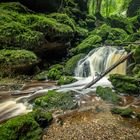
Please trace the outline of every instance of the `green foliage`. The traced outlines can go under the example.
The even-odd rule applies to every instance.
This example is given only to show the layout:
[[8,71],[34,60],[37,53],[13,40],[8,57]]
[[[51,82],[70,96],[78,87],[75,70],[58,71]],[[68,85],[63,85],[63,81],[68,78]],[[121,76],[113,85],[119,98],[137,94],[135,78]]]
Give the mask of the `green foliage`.
[[97,28],[90,33],[93,35],[97,35],[103,38],[102,39],[104,42],[106,40],[111,29],[111,27],[106,24],[103,24],[103,25],[98,28]]
[[5,10],[13,12],[14,10],[14,12],[25,13],[30,13],[31,11],[29,9],[18,2],[9,2],[7,3],[0,3],[0,11],[3,10]]
[[109,42],[111,45],[116,44],[120,44],[126,41],[126,40],[128,36],[126,32],[122,29],[116,28],[111,28],[111,29],[107,38],[106,42],[107,44],[108,42],[107,41],[110,40],[110,42]]
[[1,44],[0,48],[3,49],[1,48],[7,49],[11,49],[9,48],[16,49],[14,48],[23,49],[32,50],[42,45],[44,41],[44,37],[42,33],[36,31],[32,31],[26,27],[17,22],[11,21],[13,22],[3,23],[5,24],[1,23],[0,24],[0,44]]
[[46,35],[51,37],[52,38],[59,37],[63,37],[65,39],[73,36],[74,31],[73,30],[71,27],[65,24],[63,24],[59,22],[57,22],[57,20],[53,18],[48,18],[42,15],[28,15],[27,17],[26,15],[28,23],[31,25],[31,28],[37,31],[43,32]]
[[37,62],[37,56],[32,52],[24,50],[0,50],[0,67],[5,66],[13,66],[25,64],[31,64]]
[[74,71],[76,67],[79,60],[85,56],[85,54],[81,54],[83,53],[76,55],[71,58],[66,62],[65,69],[65,73],[69,75],[73,75],[74,73]]
[[47,17],[51,18],[56,19],[56,21],[69,26],[74,30],[75,30],[75,24],[76,24],[73,19],[68,16],[67,14],[57,13],[51,13],[53,14],[49,14]]
[[62,65],[56,64],[57,65],[52,65],[54,66],[50,67],[50,69],[47,74],[48,79],[55,80],[59,80],[59,79],[62,75],[64,71],[64,67]]
[[120,16],[115,15],[108,17],[106,20],[106,21],[111,27],[116,28],[120,28],[124,30],[129,33],[133,33],[134,31],[134,25],[133,24],[134,20],[137,20],[135,19],[130,19],[123,16]]
[[31,114],[27,114],[27,115],[17,117],[9,120],[5,123],[1,125],[0,126],[0,130],[1,134],[0,135],[0,139],[5,140],[12,140],[19,139],[23,140],[28,139],[36,140],[40,139],[40,137],[42,130],[39,126],[39,125],[34,119]]
[[39,81],[46,80],[48,72],[49,71],[44,71],[40,73],[35,76],[35,79]]
[[87,29],[79,27],[79,26],[76,27],[76,31],[77,35],[81,38],[84,38],[88,36],[88,32],[89,33]]
[[120,99],[116,93],[112,91],[112,89],[108,87],[104,87],[106,88],[99,86],[98,86],[96,90],[96,94],[100,96],[102,99],[110,102],[114,104],[118,104],[120,100]]
[[44,96],[36,99],[34,103],[35,103],[35,108],[40,107],[48,111],[56,109],[69,110],[73,109],[77,106],[77,102],[75,101],[73,96],[71,94],[67,93],[63,93],[54,91],[55,90],[49,90],[51,91],[47,91],[49,92]]
[[113,74],[112,76],[111,74],[109,79],[114,87],[115,90],[122,93],[137,94],[139,94],[140,92],[140,87],[138,79],[134,77],[124,75],[118,74]]
[[114,108],[110,111],[114,114],[118,114],[125,117],[131,117],[132,114],[133,116],[133,110],[130,108],[123,109],[119,108]]
[[61,76],[57,83],[59,84],[57,85],[63,85],[72,83],[78,81],[76,79],[71,76]]
[[100,36],[96,35],[91,35],[89,36],[85,39],[75,48],[75,52],[80,53],[87,53],[92,50],[92,49],[96,47],[96,44],[101,43],[102,39]]
[[139,41],[140,39],[140,31],[139,31],[135,33],[134,33],[129,36],[127,40],[131,42]]
[[9,120],[7,122],[0,125],[0,130],[1,134],[0,135],[0,139],[5,140],[13,140],[17,139],[24,140],[28,139],[37,140],[41,138],[41,135],[43,128],[47,127],[51,122],[52,120],[52,114],[43,110],[39,109],[38,111],[38,109],[34,111],[25,115],[16,117]]

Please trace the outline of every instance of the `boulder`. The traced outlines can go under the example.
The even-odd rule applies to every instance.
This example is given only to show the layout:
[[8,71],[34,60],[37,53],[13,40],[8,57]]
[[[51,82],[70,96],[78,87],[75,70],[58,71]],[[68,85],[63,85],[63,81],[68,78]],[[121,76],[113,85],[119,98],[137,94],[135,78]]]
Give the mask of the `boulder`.
[[21,74],[31,74],[33,70],[39,61],[36,55],[32,52],[25,50],[0,50],[0,72],[2,76],[6,75]]
[[125,75],[117,74],[113,74],[112,76],[111,74],[109,79],[114,87],[114,88],[117,92],[129,94],[140,94],[140,83],[139,79],[138,79],[135,77]]

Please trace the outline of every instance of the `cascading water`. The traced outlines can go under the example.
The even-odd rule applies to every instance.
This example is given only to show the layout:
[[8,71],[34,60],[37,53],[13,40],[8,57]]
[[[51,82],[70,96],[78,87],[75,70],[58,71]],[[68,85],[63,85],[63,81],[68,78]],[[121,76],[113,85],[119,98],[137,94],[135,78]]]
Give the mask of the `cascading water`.
[[[1,102],[0,105],[0,122],[7,119],[12,117],[30,112],[32,109],[32,105],[29,104],[28,101],[33,99],[36,97],[44,95],[45,92],[46,94],[48,90],[53,89],[57,89],[57,91],[61,91],[63,92],[73,90],[77,90],[75,91],[84,94],[89,92],[90,91],[95,91],[97,86],[111,86],[111,84],[107,79],[107,77],[104,77],[89,89],[81,90],[83,87],[93,79],[93,77],[97,77],[97,75],[102,73],[103,72],[121,58],[126,55],[126,54],[125,50],[120,50],[114,47],[105,46],[105,47],[98,48],[93,50],[84,58],[79,61],[75,70],[75,76],[80,80],[76,82],[71,84],[65,85],[58,87],[54,87],[40,90],[40,89],[33,93],[25,96],[19,97],[15,99],[12,98]],[[124,62],[116,68],[110,72],[111,74],[114,73],[125,74],[126,66],[126,62]],[[19,93],[21,92],[19,91],[18,91]]]
[[[125,50],[119,50],[114,47],[105,46],[105,47],[98,48],[92,51],[84,58],[79,61],[75,71],[75,76],[78,77],[88,77],[90,76],[95,77],[99,74],[100,74],[105,71],[105,70],[111,66],[125,55],[127,55],[126,54]],[[110,72],[112,74],[118,73],[119,74],[125,74],[126,70],[126,62],[124,62]]]

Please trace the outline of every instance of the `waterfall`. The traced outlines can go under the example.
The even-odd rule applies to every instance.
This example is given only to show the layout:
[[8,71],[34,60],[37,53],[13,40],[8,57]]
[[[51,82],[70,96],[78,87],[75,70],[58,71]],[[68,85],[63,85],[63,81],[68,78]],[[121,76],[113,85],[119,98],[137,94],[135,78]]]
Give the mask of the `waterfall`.
[[[79,61],[75,70],[75,76],[78,77],[91,77],[89,76],[95,77],[99,75],[103,72],[108,68],[111,66],[120,59],[127,54],[124,49],[118,49],[115,47],[109,46],[105,46],[93,50],[84,58]],[[126,60],[125,62],[121,64],[110,72],[109,74],[113,74],[117,73],[120,74],[125,74],[126,72]]]
[[[85,85],[93,80],[93,77],[95,77],[103,72],[109,67],[113,65],[113,64],[124,56],[126,55],[126,54],[125,50],[116,48],[111,46],[104,46],[106,47],[101,47],[93,50],[84,58],[79,61],[75,70],[75,75],[78,79],[78,81],[71,84],[65,85],[63,85],[59,87],[52,87],[44,89],[42,88],[37,88],[33,94],[29,88],[28,90],[30,94],[21,96],[14,99],[13,99],[11,95],[11,98],[0,103],[0,122],[1,122],[15,116],[28,113],[28,112],[32,111],[32,106],[28,101],[32,100],[38,97],[42,96],[47,93],[48,90],[56,89],[57,91],[64,92],[71,91],[75,91],[78,93],[82,93],[78,95],[80,95],[85,94],[91,92],[95,93],[97,85],[98,86],[110,87],[112,86],[110,82],[107,77],[104,77],[89,89],[82,89]],[[125,62],[121,64],[116,68],[109,73],[114,73],[125,74],[126,66],[126,62]],[[22,93],[22,91],[18,91],[18,93]],[[17,93],[17,91],[14,92]]]

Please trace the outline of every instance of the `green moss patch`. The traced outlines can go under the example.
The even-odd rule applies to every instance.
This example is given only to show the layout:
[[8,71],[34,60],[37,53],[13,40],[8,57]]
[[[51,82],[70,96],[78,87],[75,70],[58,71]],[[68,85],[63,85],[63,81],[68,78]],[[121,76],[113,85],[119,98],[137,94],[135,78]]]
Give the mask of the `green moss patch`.
[[74,99],[74,98],[71,94],[67,93],[55,92],[57,91],[50,90],[52,91],[48,91],[47,95],[36,99],[34,102],[35,104],[35,108],[40,107],[48,111],[49,109],[49,111],[52,110],[60,109],[65,110],[69,110],[73,109],[77,107],[77,103]]
[[42,46],[42,45],[44,41],[44,37],[42,33],[41,32],[33,31],[28,28],[17,22],[12,21],[12,22],[5,23],[0,24],[0,44],[1,44],[0,48],[3,49],[3,48],[6,49],[23,49],[32,50],[40,46]]
[[140,87],[138,79],[134,77],[122,75],[120,74],[113,74],[112,76],[111,74],[109,79],[114,87],[115,90],[121,93],[138,94],[140,93]]
[[84,40],[75,48],[75,52],[78,53],[87,53],[92,50],[92,49],[97,47],[96,44],[101,43],[102,39],[100,36],[96,35],[91,35],[89,36]]
[[65,69],[65,73],[69,75],[73,75],[74,73],[74,71],[77,65],[78,61],[84,57],[85,55],[86,54],[81,54],[83,53],[76,55],[71,58],[66,62]]
[[122,109],[118,108],[114,108],[110,111],[114,114],[118,114],[125,117],[131,117],[132,114],[133,116],[133,110],[130,108]]
[[24,50],[0,50],[0,76],[4,77],[5,76],[9,76],[15,74],[29,74],[34,68],[38,62],[38,59],[36,55],[32,52]]
[[13,118],[9,120],[5,123],[0,125],[0,130],[1,134],[0,135],[0,139],[5,140],[9,140],[22,139],[20,140],[29,139],[36,140],[41,139],[41,135],[43,128],[47,127],[51,121],[52,119],[52,115],[49,113],[45,113],[47,112],[39,110],[26,114],[28,115],[19,116],[15,118]]
[[59,80],[59,78],[63,75],[64,69],[65,68],[61,65],[58,64],[54,65],[51,67],[50,68],[50,69],[47,74],[48,79],[53,80]]
[[57,85],[63,85],[72,83],[78,81],[76,79],[71,76],[61,76],[57,83],[59,84]]
[[96,94],[100,96],[103,100],[108,101],[114,104],[118,104],[120,101],[120,97],[118,97],[118,95],[114,92],[113,92],[111,88],[107,87],[103,88],[105,87],[98,86],[96,90]]

